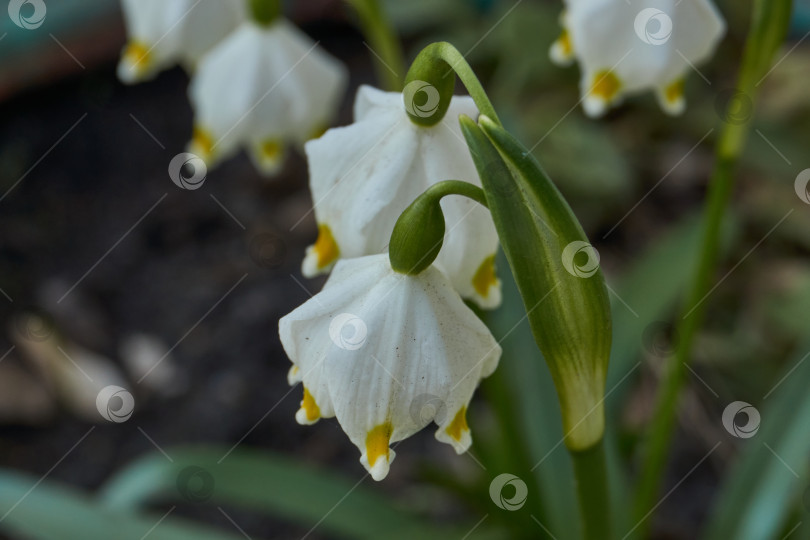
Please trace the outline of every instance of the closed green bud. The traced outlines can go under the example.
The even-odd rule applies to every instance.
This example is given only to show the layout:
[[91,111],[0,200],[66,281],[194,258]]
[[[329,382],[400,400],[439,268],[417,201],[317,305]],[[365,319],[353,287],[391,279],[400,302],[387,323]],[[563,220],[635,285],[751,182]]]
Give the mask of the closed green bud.
[[424,126],[431,126],[440,122],[448,110],[453,95],[456,74],[451,66],[441,57],[442,51],[446,44],[442,43],[436,43],[430,45],[421,51],[412,64],[407,74],[403,91],[403,98],[404,106],[410,119],[415,123]]
[[534,337],[546,360],[555,383],[561,407],[566,446],[573,451],[581,451],[591,448],[601,440],[604,430],[604,390],[611,343],[611,322],[609,300],[597,253],[589,243],[580,225],[566,201],[529,152],[509,133],[485,116],[481,116],[479,125],[467,117],[461,117],[462,129],[477,167],[498,234],[523,300]]

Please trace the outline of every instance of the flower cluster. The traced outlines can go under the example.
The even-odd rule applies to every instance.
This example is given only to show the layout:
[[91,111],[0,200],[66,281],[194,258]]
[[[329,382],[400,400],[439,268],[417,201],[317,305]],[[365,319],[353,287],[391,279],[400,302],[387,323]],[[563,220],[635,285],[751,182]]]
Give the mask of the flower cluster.
[[685,109],[684,80],[687,73],[710,56],[726,30],[722,17],[710,0],[565,0],[566,8],[561,18],[563,31],[560,37],[552,46],[550,53],[552,60],[563,66],[578,60],[582,72],[580,86],[584,111],[591,116],[601,116],[611,107],[619,104],[624,96],[653,89],[663,110],[671,114],[679,114]]
[[212,166],[243,148],[247,150],[259,170],[266,174],[274,174],[283,162],[286,142],[300,145],[323,132],[333,117],[345,90],[348,77],[344,66],[324,51],[312,40],[280,15],[268,21],[250,18],[245,0],[122,0],[129,39],[118,67],[119,78],[124,82],[133,83],[151,78],[161,70],[179,63],[191,73],[190,98],[195,111],[195,123],[189,150]]

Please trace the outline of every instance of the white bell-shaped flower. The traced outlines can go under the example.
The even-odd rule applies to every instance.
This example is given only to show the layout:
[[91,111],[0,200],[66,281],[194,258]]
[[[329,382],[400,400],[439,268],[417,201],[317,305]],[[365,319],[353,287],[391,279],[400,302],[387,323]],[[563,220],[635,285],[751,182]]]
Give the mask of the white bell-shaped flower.
[[494,372],[502,350],[487,328],[465,304],[441,271],[432,266],[417,276],[407,276],[393,271],[386,253],[338,262],[322,291],[279,321],[281,342],[293,363],[289,376],[290,385],[303,382],[303,400],[295,419],[302,424],[311,424],[319,419],[336,416],[342,428],[362,453],[361,462],[376,481],[385,478],[395,454],[390,445],[411,436],[433,421],[437,424],[436,438],[453,446],[457,453],[466,452],[472,441],[466,419],[467,407],[480,380]]
[[190,86],[190,98],[195,111],[195,128],[189,151],[201,157],[210,166],[231,155],[244,146],[248,149],[258,168],[270,175],[283,163],[284,143],[290,141],[300,145],[324,131],[339,106],[348,78],[344,66],[288,21],[280,17],[267,27],[247,21],[204,57]]
[[725,32],[725,21],[710,0],[566,0],[566,10],[561,19],[563,30],[561,37],[552,45],[550,56],[557,64],[566,65],[578,59],[581,71],[581,89],[583,108],[589,116],[598,117],[622,100],[623,96],[653,89],[661,106],[668,114],[680,114],[685,108],[684,79],[688,72],[710,57]]
[[[408,118],[402,94],[385,92],[362,85],[357,94],[354,109],[354,123],[349,126],[330,129],[321,137],[306,144],[315,217],[320,231],[316,243],[308,249],[301,270],[307,278],[329,270],[338,258],[352,258],[386,251],[396,219],[423,191],[439,181],[453,179],[467,181],[480,186],[480,181],[459,126],[458,118],[461,113],[476,119],[479,113],[470,97],[453,97],[446,116],[436,125],[428,127],[416,125]],[[496,308],[501,302],[500,283],[495,274],[494,259],[498,244],[498,237],[488,210],[469,199],[459,196],[448,196],[441,201],[446,223],[444,246],[435,264],[447,274],[457,291],[485,308]]]
[[201,57],[245,20],[247,13],[245,0],[122,0],[123,15],[129,37],[118,67],[118,78],[125,83],[138,82],[152,77],[163,69],[178,63],[191,70],[196,66]]

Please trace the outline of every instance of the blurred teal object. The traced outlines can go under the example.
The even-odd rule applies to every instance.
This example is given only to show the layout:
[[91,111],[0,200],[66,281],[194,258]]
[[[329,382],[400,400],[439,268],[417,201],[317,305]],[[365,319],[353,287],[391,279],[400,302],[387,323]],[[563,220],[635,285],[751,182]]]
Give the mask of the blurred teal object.
[[810,0],[795,0],[793,18],[791,24],[791,34],[795,37],[803,37],[810,29]]

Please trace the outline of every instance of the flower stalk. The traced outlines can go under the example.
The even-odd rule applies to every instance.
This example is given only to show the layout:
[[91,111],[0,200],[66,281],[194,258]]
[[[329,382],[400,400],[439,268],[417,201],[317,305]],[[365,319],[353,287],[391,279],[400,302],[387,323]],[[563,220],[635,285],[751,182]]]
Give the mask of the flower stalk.
[[389,255],[392,267],[397,272],[408,275],[417,275],[429,267],[434,262],[442,247],[445,233],[445,221],[440,202],[443,197],[449,195],[459,195],[467,197],[486,207],[487,203],[483,190],[471,183],[457,180],[446,180],[433,185],[424,192],[400,215],[393,229],[389,249]]
[[611,533],[610,517],[611,513],[608,491],[604,443],[601,439],[597,444],[583,451],[574,451],[570,453],[573,464],[578,498],[583,518],[583,538],[587,540],[609,540]]
[[[639,523],[645,522],[655,504],[673,435],[679,395],[686,378],[686,371],[695,337],[705,317],[706,305],[704,299],[711,285],[713,276],[717,268],[721,227],[734,185],[734,174],[737,162],[744,149],[750,126],[750,122],[731,122],[725,124],[716,148],[716,164],[710,180],[704,214],[699,262],[683,307],[684,314],[678,322],[676,333],[679,337],[675,353],[669,360],[648,438],[634,504],[635,518]],[[756,0],[753,9],[752,29],[748,37],[738,80],[737,96],[754,104],[760,81],[767,75],[774,55],[783,41],[787,32],[792,4],[791,0]],[[644,523],[639,529],[641,534],[649,523]]]
[[402,79],[405,70],[402,49],[392,24],[378,0],[347,0],[357,12],[362,30],[368,41],[371,49],[377,58],[376,66],[377,74],[383,88],[390,91],[401,91],[403,86]]

